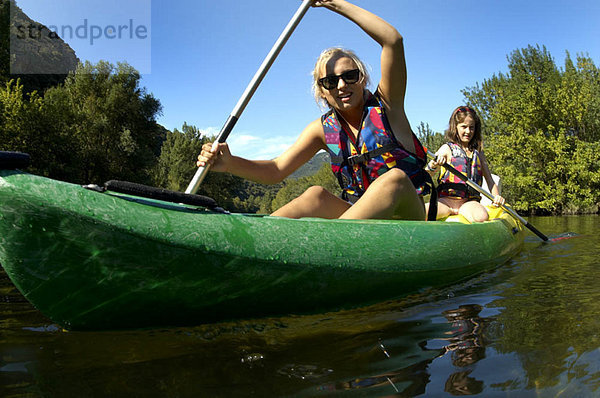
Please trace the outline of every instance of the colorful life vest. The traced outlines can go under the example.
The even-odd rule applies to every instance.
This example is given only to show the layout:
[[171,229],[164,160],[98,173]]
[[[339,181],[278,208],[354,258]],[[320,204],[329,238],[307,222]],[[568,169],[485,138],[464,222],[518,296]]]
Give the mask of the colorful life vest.
[[[478,150],[473,150],[473,155],[470,159],[460,145],[450,142],[446,144],[450,147],[452,155],[451,162],[452,166],[477,184],[481,186],[483,181],[482,168]],[[439,197],[447,197],[479,201],[481,197],[479,193],[449,171],[442,167],[437,190]]]
[[400,168],[408,175],[419,194],[425,194],[429,192],[426,183],[430,177],[423,169],[426,161],[425,151],[417,138],[413,133],[416,154],[411,153],[399,144],[391,130],[382,105],[377,97],[370,93],[365,105],[361,127],[356,139],[344,130],[335,111],[331,110],[322,116],[322,122],[328,151],[331,158],[331,166],[343,191],[342,198],[353,203],[362,196],[370,184],[378,177],[393,168]]

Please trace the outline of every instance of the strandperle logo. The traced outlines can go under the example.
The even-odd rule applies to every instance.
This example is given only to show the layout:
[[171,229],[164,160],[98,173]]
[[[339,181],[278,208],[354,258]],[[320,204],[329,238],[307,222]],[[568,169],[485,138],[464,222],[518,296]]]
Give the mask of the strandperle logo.
[[96,64],[102,60],[114,65],[125,62],[141,74],[151,74],[151,43],[152,39],[151,14],[151,0],[10,0],[10,70],[12,74],[66,74],[76,70],[78,63],[87,63]]
[[103,39],[112,40],[120,39],[139,40],[144,40],[148,38],[148,27],[144,24],[137,24],[132,18],[123,24],[107,25],[103,26],[89,23],[88,19],[84,19],[82,23],[74,27],[73,25],[65,25],[57,26],[53,25],[45,26],[40,24],[16,25],[17,32],[16,37],[19,39],[40,39],[45,36],[51,39],[56,39],[61,38],[65,40],[79,39],[86,40],[92,45],[99,40]]

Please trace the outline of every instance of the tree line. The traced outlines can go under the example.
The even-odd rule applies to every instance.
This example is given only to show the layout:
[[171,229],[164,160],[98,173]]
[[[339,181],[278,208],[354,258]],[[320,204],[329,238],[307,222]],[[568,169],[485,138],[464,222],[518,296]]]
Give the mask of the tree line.
[[598,212],[600,194],[600,71],[589,56],[577,55],[575,62],[567,51],[563,67],[559,68],[545,47],[529,46],[512,52],[508,57],[508,72],[495,75],[481,83],[461,91],[468,103],[476,108],[483,119],[485,150],[495,172],[502,177],[507,199],[519,210],[547,214]]
[[[160,101],[140,86],[140,74],[125,62],[115,65],[102,61],[94,65],[86,62],[60,82],[40,91],[27,89],[20,80],[11,79],[5,70],[0,78],[0,149],[27,152],[32,156],[31,172],[74,183],[100,183],[112,179],[126,180],[183,192],[195,172],[195,159],[202,145],[215,138],[203,134],[197,127],[183,124],[182,128],[169,131],[155,121],[162,111]],[[475,107],[482,119],[486,155],[494,172],[502,177],[505,198],[521,213],[553,214],[597,212],[600,193],[600,72],[588,56],[578,55],[574,62],[567,52],[563,68],[559,68],[545,47],[530,46],[508,55],[508,73],[501,73],[463,90],[465,104]],[[287,180],[272,187],[247,181],[226,173],[209,173],[198,193],[212,197],[230,211],[269,213],[291,200],[311,185],[322,185],[335,192],[340,192],[329,165],[325,164],[315,175]],[[417,128],[419,137],[428,148],[435,150],[444,142],[442,132],[434,132],[422,122]]]

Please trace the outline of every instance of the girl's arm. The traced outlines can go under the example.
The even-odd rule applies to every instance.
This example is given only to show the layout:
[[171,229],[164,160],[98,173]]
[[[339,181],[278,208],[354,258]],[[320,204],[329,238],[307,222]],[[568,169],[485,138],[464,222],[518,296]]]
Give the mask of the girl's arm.
[[435,159],[430,160],[427,165],[427,171],[431,174],[435,173],[439,167],[446,163],[450,164],[452,156],[451,149],[447,144],[443,144],[438,150],[435,154]]
[[490,188],[491,193],[494,197],[493,204],[497,206],[501,206],[505,203],[505,199],[500,195],[499,189],[492,177],[487,161],[483,152],[479,152],[479,155],[481,163],[483,175],[487,183]]

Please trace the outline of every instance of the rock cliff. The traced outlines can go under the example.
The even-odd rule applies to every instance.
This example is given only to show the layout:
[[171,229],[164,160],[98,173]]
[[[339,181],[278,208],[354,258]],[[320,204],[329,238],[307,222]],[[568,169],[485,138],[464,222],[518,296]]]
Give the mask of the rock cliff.
[[79,61],[73,49],[55,33],[51,31],[42,23],[33,20],[26,15],[13,0],[0,0],[0,31],[2,38],[0,45],[0,74],[5,80],[20,77],[28,92],[34,89],[41,91],[50,86],[62,82],[68,73],[75,70]]

